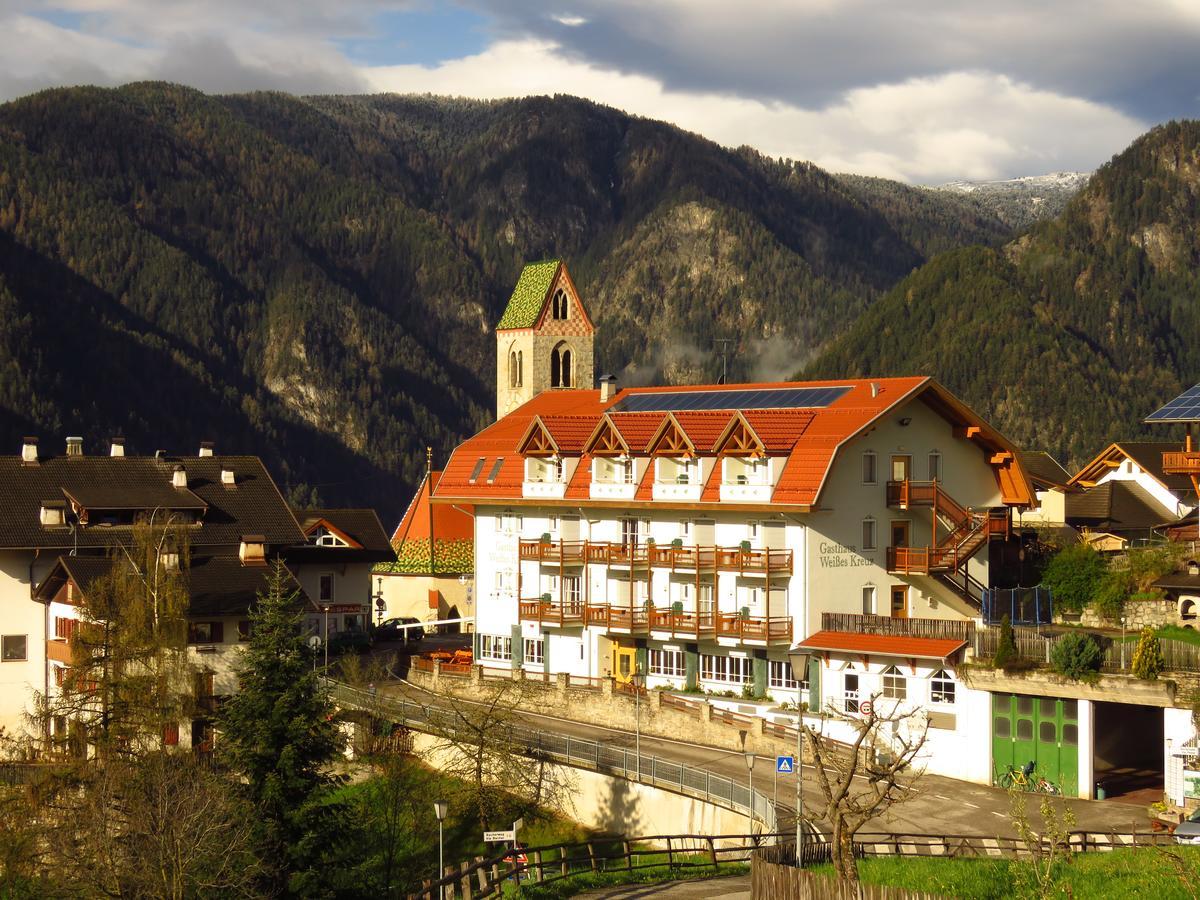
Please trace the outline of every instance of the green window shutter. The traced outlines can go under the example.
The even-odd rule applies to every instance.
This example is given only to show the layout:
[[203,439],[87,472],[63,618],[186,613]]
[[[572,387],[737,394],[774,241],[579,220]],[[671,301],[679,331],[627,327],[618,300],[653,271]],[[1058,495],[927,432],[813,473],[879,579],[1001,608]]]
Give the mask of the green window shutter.
[[688,690],[694,690],[698,688],[699,677],[698,670],[699,658],[698,645],[694,644],[689,644],[685,646],[685,685]]
[[820,674],[820,661],[815,658],[810,658],[808,671],[809,689],[809,694],[808,703],[810,711],[818,712],[821,707]]
[[541,636],[543,643],[543,667],[544,671],[547,675],[551,672],[550,665],[550,644],[549,637],[544,631]]
[[762,697],[767,694],[768,680],[768,661],[765,655],[765,651],[755,651],[755,655],[752,661],[752,672],[754,697]]
[[640,645],[636,649],[636,655],[635,659],[638,667],[638,671],[644,675],[648,673],[648,649],[644,641],[640,641]]
[[514,624],[511,629],[512,641],[512,669],[516,670],[522,666],[523,660],[523,642],[520,624]]

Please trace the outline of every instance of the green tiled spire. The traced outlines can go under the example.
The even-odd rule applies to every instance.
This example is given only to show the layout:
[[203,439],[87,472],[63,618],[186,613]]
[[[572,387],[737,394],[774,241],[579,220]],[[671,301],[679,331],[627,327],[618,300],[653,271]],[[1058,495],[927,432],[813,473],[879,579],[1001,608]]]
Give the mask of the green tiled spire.
[[533,327],[542,308],[554,278],[561,264],[561,260],[552,259],[526,264],[523,269],[505,310],[497,326],[497,330],[529,328]]

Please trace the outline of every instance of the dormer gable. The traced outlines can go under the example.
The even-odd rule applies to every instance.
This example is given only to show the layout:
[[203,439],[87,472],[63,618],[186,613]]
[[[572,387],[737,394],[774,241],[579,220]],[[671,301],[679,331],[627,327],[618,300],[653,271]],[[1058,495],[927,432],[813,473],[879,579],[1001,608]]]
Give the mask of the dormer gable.
[[518,445],[518,451],[522,456],[545,457],[561,455],[560,448],[545,423],[540,416],[535,416]]
[[327,520],[322,518],[308,525],[304,532],[308,543],[315,546],[357,549],[362,549],[362,544]]
[[666,456],[680,458],[690,458],[695,456],[697,451],[693,443],[673,413],[668,413],[650,441],[647,451],[651,456]]
[[609,457],[618,456],[631,456],[631,449],[611,416],[607,414],[603,416],[584,446],[584,452],[593,456]]
[[766,456],[766,446],[745,416],[739,410],[733,416],[716,442],[714,450],[717,455],[759,458]]

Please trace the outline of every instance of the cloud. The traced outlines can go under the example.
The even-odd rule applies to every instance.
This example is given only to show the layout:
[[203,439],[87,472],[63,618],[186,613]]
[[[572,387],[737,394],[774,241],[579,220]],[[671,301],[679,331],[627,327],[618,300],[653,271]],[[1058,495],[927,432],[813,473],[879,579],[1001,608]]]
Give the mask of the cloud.
[[410,66],[378,67],[365,71],[374,89],[382,91],[419,92],[493,98],[557,92],[581,95],[640,115],[664,119],[726,145],[750,144],[768,155],[811,160],[832,171],[850,171],[930,184],[955,178],[990,179],[1055,170],[1092,169],[1143,131],[1144,124],[1101,104],[1040,90],[1002,75],[984,72],[954,73],[850,90],[837,102],[817,111],[778,101],[765,101],[722,94],[672,90],[647,75],[625,74],[562,56],[558,45],[549,41],[499,41],[482,53],[432,67]]
[[[541,0],[472,0],[496,19],[496,29],[509,35],[539,38],[559,44],[563,57],[622,72],[650,76],[673,91],[731,94],[819,109],[837,102],[850,90],[974,70],[994,72],[1045,91],[1117,107],[1129,115],[1152,119],[1200,113],[1197,86],[1200,82],[1200,5],[1194,0],[1058,0],[1050,5],[1038,0],[959,0],[951,5],[942,0],[809,0],[788,3],[766,0],[578,0],[548,16]],[[564,16],[585,23],[565,28]]]

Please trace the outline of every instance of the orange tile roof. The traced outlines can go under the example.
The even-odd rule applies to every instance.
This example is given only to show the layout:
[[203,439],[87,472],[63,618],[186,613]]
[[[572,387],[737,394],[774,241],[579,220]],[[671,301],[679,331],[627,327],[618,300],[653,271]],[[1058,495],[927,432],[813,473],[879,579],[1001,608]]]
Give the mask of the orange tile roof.
[[[391,538],[394,547],[407,539],[428,539],[430,520],[430,479],[435,492],[442,475],[441,471],[433,471],[430,478],[424,479]],[[474,522],[470,505],[460,508],[436,503],[433,507],[433,529],[438,540],[474,539]]]
[[941,660],[948,658],[967,645],[965,640],[925,638],[895,635],[863,634],[825,630],[818,632],[801,642],[799,646],[810,650],[826,650],[860,654]]
[[565,499],[586,499],[590,497],[592,459],[591,455],[584,455],[580,458],[575,472],[565,491]]
[[664,417],[663,413],[643,413],[627,412],[625,413],[611,413],[610,417],[621,436],[629,447],[632,453],[642,453],[657,430]]
[[542,416],[541,420],[562,454],[579,454],[598,423],[600,416],[596,415],[554,415]]
[[[441,500],[522,500],[523,462],[516,447],[536,416],[542,418],[565,453],[579,453],[602,416],[607,413],[634,455],[641,455],[669,413],[649,411],[621,412],[621,402],[630,395],[807,387],[849,387],[846,392],[821,408],[753,409],[742,411],[772,455],[788,455],[770,502],[807,508],[816,504],[839,448],[863,432],[883,413],[919,395],[936,411],[956,423],[980,424],[990,445],[1011,447],[966,407],[927,376],[811,382],[732,385],[641,387],[622,390],[607,402],[600,402],[598,390],[547,390],[457,447],[434,494]],[[684,410],[673,413],[699,453],[709,454],[736,411]],[[1025,476],[1018,466],[1006,476],[1017,488],[1004,491],[1006,502],[1022,502],[1019,480]],[[638,502],[652,499],[652,475],[648,470],[634,497]],[[702,502],[715,502],[720,493],[709,489],[716,483],[709,479]],[[573,499],[584,498],[577,473],[570,490]],[[495,480],[487,480],[497,459],[504,459]],[[479,476],[473,483],[469,477],[481,458],[484,462]]]

